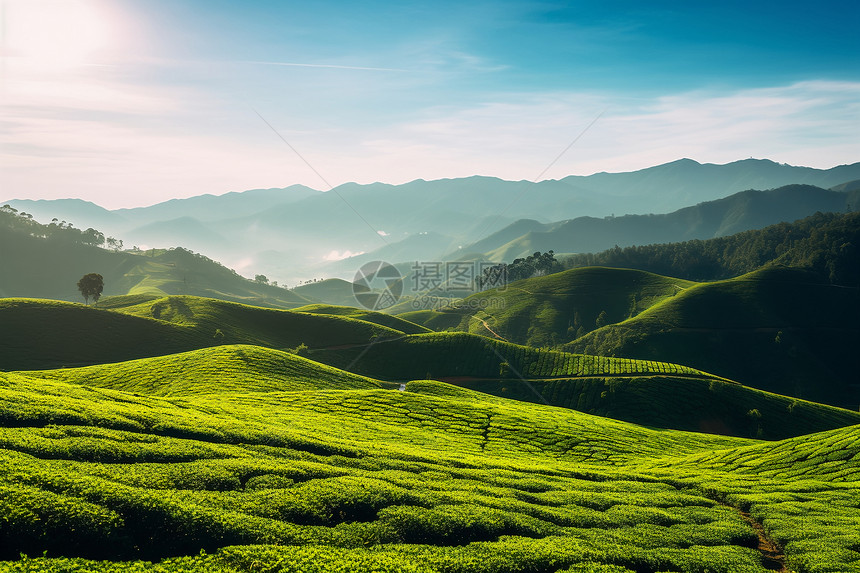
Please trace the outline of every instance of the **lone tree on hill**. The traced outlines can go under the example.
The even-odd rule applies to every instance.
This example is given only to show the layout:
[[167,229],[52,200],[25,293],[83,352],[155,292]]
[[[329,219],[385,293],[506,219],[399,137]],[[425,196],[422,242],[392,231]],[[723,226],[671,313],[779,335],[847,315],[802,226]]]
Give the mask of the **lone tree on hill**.
[[90,273],[85,275],[78,281],[77,286],[84,298],[87,305],[91,296],[94,302],[97,302],[103,290],[104,285],[102,275],[95,273]]

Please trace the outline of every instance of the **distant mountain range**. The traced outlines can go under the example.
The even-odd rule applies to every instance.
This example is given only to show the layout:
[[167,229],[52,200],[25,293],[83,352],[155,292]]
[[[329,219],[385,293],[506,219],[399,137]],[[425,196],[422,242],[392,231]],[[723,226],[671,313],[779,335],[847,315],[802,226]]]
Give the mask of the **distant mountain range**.
[[553,250],[557,252],[580,253],[597,252],[617,246],[624,246],[677,242],[695,239],[707,239],[731,235],[743,231],[762,228],[775,223],[794,221],[818,212],[845,212],[855,206],[860,207],[860,191],[845,192],[828,190],[808,185],[789,185],[766,191],[744,191],[722,199],[702,203],[667,214],[631,215],[604,218],[584,217],[547,224],[527,219],[519,221],[480,241],[463,249],[462,253],[473,253],[495,261],[509,261],[535,252]]
[[[599,250],[607,246],[659,241],[675,241],[696,236],[713,236],[811,214],[809,210],[845,209],[838,198],[854,188],[860,177],[860,163],[822,170],[751,159],[722,165],[702,164],[686,159],[629,173],[601,173],[533,183],[482,177],[430,181],[418,180],[400,185],[346,183],[327,193],[296,185],[281,189],[260,189],[217,196],[207,195],[169,201],[146,207],[110,211],[85,201],[69,199],[48,201],[10,200],[2,202],[33,215],[38,221],[65,220],[80,228],[92,227],[125,241],[125,246],[158,247],[182,246],[204,254],[250,277],[259,272],[290,285],[301,279],[335,276],[350,277],[366,258],[354,259],[348,256],[368,252],[372,257],[400,261],[468,255],[508,259],[531,249],[552,248],[557,252]],[[692,210],[678,216],[677,225],[658,218],[629,219],[626,214],[666,213],[750,189],[771,189],[791,184],[811,185],[822,189],[837,187],[840,196],[810,190],[798,206],[775,209],[779,195],[768,206],[749,195],[711,208],[726,211],[715,228],[713,214]]]

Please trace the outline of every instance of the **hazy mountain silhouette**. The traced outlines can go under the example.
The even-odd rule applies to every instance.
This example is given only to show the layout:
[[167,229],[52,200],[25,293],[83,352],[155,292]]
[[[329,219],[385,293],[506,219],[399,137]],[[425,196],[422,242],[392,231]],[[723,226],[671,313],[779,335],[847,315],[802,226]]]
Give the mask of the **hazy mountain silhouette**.
[[[536,226],[533,221],[518,222],[466,248],[467,252],[484,253],[489,259],[507,261],[539,251],[572,252],[597,252],[617,246],[625,246],[675,242],[724,236],[777,223],[794,221],[818,212],[844,212],[852,200],[853,194],[827,190],[807,185],[791,185],[768,191],[746,191],[721,199],[702,203],[667,214],[655,215],[629,215],[603,218],[585,217]],[[523,228],[532,229],[510,241],[510,235]]]
[[[484,254],[532,232],[521,247],[536,250],[545,243],[541,234],[558,227],[542,227],[538,224],[586,217],[669,212],[694,204],[717,199],[751,188],[766,189],[799,183],[828,188],[860,179],[860,163],[824,170],[780,164],[766,160],[744,160],[724,165],[702,164],[686,159],[628,173],[603,173],[537,182],[509,181],[480,176],[432,181],[418,180],[399,185],[347,183],[336,188],[335,193],[315,191],[299,184],[282,189],[260,189],[217,196],[205,195],[169,201],[146,207],[109,211],[91,203],[77,200],[33,201],[5,201],[14,207],[32,214],[43,223],[55,217],[81,228],[93,227],[125,241],[126,247],[137,244],[152,247],[189,246],[229,266],[284,279],[321,277],[330,267],[331,252],[370,253],[387,246],[379,234],[386,234],[390,245],[428,232],[451,238],[448,245],[439,246],[437,257],[461,258],[476,250]],[[621,225],[622,235],[608,244],[627,244],[648,241],[676,241],[692,235],[683,225],[661,235],[643,235]],[[584,233],[597,232],[592,241],[577,240],[571,248],[580,251],[606,247],[604,227],[608,223],[583,220],[580,225]],[[403,243],[393,254],[406,260],[426,257],[427,251],[408,252],[408,245],[427,245],[421,241]],[[738,214],[738,222],[724,221],[726,233],[755,224],[756,218]],[[507,248],[494,255],[509,256],[523,249]],[[503,233],[486,243],[478,243],[499,230]],[[811,214],[806,211],[784,215],[796,218]]]

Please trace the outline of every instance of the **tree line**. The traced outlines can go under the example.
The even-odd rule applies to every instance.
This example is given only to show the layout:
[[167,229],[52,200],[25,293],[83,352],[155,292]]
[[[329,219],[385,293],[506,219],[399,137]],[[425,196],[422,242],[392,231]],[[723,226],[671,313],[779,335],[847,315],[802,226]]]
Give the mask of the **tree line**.
[[479,289],[500,287],[507,283],[523,279],[550,274],[564,270],[562,266],[555,258],[554,251],[543,252],[536,252],[524,258],[517,258],[511,263],[502,263],[483,269],[481,276],[476,278],[476,282]]
[[613,248],[599,253],[578,254],[565,257],[562,266],[566,269],[588,266],[601,266],[638,269],[658,274],[696,281],[709,281],[730,278],[751,272],[769,264],[804,267],[814,270],[834,284],[849,286],[860,286],[860,213],[819,213],[792,223],[781,223],[758,230],[745,231],[731,236],[675,243]]
[[27,234],[34,237],[65,242],[71,244],[79,244],[97,247],[104,247],[117,251],[123,249],[123,241],[105,236],[105,234],[93,228],[83,230],[76,228],[73,224],[54,218],[50,224],[42,224],[35,220],[31,214],[16,209],[7,204],[0,207],[0,229],[8,230]]

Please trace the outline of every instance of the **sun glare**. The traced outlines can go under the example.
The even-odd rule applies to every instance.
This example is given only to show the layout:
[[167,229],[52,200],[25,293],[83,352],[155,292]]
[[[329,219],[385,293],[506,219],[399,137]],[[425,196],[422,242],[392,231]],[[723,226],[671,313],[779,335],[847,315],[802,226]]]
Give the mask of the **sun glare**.
[[49,64],[86,64],[97,50],[105,45],[107,38],[107,26],[103,16],[91,0],[0,0],[0,16],[3,20],[0,29],[2,35],[4,55],[26,58]]

